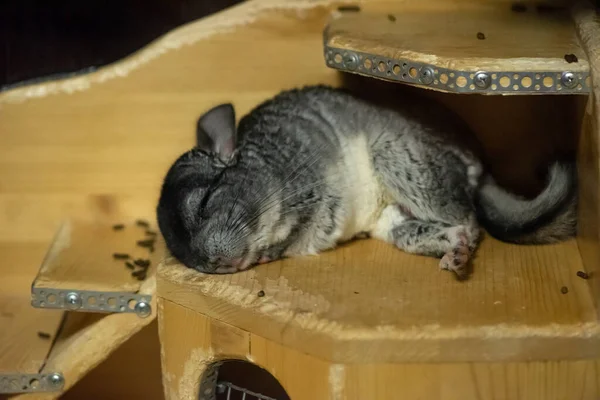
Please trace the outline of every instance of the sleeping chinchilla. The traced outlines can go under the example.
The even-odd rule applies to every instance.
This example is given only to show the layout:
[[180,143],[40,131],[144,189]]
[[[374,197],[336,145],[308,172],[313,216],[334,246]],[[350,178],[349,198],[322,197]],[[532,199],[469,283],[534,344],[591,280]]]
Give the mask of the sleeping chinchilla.
[[407,252],[441,258],[440,268],[455,272],[460,279],[466,276],[468,263],[478,244],[481,224],[491,235],[506,242],[533,244],[561,241],[575,234],[577,197],[574,164],[557,162],[549,168],[546,188],[534,199],[523,199],[505,191],[483,174],[482,164],[471,152],[456,144],[450,137],[469,133],[466,124],[435,103],[394,110],[366,102],[343,90],[320,86],[312,86],[286,91],[260,105],[242,118],[237,129],[232,104],[218,105],[199,118],[197,128],[197,146],[177,159],[168,172],[164,181],[157,210],[158,223],[170,252],[185,265],[205,273],[231,273],[284,257],[315,254],[364,234],[388,242]]

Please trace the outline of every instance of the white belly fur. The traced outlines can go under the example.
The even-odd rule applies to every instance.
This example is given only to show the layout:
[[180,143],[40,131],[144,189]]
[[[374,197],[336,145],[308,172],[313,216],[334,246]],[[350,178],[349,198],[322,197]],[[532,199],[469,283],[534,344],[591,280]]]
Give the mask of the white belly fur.
[[385,206],[384,201],[384,192],[375,173],[366,137],[362,134],[345,142],[343,173],[343,179],[338,179],[346,185],[345,191],[344,210],[345,219],[342,223],[340,235],[337,241],[342,242],[350,239],[362,232],[370,232],[376,224],[379,217]]

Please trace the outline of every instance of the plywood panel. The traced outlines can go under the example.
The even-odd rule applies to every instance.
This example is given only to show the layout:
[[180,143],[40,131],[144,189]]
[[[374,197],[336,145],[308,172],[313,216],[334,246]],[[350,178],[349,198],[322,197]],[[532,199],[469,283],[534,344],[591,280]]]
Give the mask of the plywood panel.
[[[160,235],[149,226],[139,226],[134,222],[111,224],[101,224],[70,220],[65,222],[59,231],[34,282],[34,288],[71,289],[101,291],[116,291],[137,292],[141,286],[141,280],[132,275],[136,267],[135,262],[140,260],[150,263],[147,272],[148,276],[153,275],[157,264],[164,253],[164,243]],[[140,241],[145,243],[151,240],[152,244],[144,243],[145,247],[140,245]],[[126,263],[130,263],[130,269]]]
[[[553,359],[597,356],[600,333],[593,301],[586,282],[575,274],[583,268],[575,240],[548,246],[529,246],[507,245],[486,236],[473,263],[474,273],[468,282],[458,282],[452,274],[439,271],[437,259],[407,254],[390,245],[374,240],[358,241],[318,256],[293,258],[270,263],[233,275],[206,275],[187,268],[172,258],[159,267],[159,295],[209,316],[285,345],[331,361],[357,363],[397,361],[459,361]],[[257,296],[262,289],[266,296]],[[562,294],[563,287],[569,292]]]
[[[331,22],[326,33],[326,43],[333,48],[357,51],[383,57],[433,65],[440,68],[463,71],[531,71],[535,72],[546,71],[562,72],[566,70],[581,72],[590,70],[584,51],[580,48],[574,27],[567,9],[547,13],[533,12],[516,12],[506,5],[498,4],[494,7],[472,10],[456,8],[447,10],[428,10],[410,11],[402,4],[394,5],[388,2],[388,7],[378,13],[363,12],[347,13]],[[574,54],[579,61],[571,64],[564,58],[568,54]],[[355,71],[359,73],[366,71],[359,67]],[[478,33],[483,35],[484,39],[478,39]]]

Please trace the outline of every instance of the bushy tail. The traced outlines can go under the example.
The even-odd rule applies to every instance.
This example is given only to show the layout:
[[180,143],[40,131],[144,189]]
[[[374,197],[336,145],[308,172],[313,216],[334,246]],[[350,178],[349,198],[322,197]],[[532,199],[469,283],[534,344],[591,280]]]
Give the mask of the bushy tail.
[[574,164],[555,163],[550,169],[545,189],[534,199],[524,199],[509,193],[497,185],[490,177],[480,188],[475,203],[480,224],[486,229],[488,233],[498,239],[506,242],[524,244],[544,244],[562,241],[575,235],[577,220],[577,187],[576,168]]

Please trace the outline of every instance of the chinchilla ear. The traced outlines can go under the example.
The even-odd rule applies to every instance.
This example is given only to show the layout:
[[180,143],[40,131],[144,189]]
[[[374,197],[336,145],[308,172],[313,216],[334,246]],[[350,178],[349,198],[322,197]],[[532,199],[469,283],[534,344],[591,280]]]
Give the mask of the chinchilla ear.
[[232,104],[228,103],[213,107],[198,119],[196,135],[197,141],[197,147],[203,150],[217,154],[222,160],[226,160],[230,159],[237,145],[237,136],[235,120],[235,111]]

